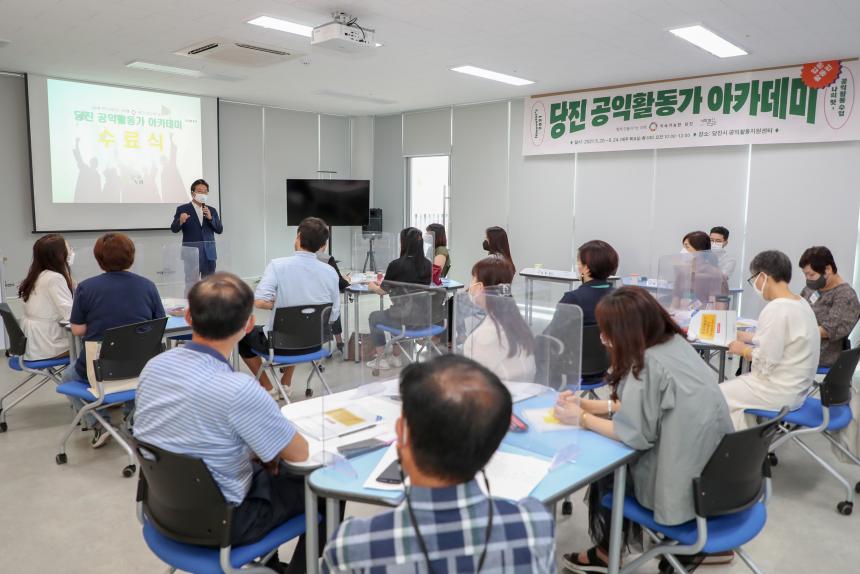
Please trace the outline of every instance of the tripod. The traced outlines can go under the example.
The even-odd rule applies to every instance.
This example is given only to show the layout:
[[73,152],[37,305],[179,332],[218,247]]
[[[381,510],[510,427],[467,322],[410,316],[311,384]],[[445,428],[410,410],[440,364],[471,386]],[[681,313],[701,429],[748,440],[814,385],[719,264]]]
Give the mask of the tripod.
[[367,252],[363,267],[362,272],[363,273],[367,272],[369,266],[372,272],[376,272],[377,270],[375,259],[375,255],[373,247],[374,237],[370,235],[369,240],[369,248]]

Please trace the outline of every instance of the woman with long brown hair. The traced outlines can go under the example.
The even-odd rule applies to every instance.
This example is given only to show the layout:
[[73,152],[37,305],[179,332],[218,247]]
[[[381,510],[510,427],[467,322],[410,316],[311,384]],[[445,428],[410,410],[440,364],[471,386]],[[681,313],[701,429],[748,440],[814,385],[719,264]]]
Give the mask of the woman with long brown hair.
[[513,271],[515,271],[515,266],[512,257],[507,232],[501,227],[493,226],[487,228],[485,232],[485,238],[482,245],[483,249],[493,256],[500,257],[509,263]]
[[[638,287],[625,286],[604,297],[596,307],[596,317],[604,343],[609,351],[611,366],[607,378],[613,391],[609,401],[581,401],[571,393],[561,393],[554,413],[564,423],[573,424],[622,442],[631,448],[642,451],[642,455],[630,465],[634,494],[640,504],[652,510],[658,524],[675,525],[694,519],[692,480],[699,474],[724,435],[733,431],[728,408],[717,383],[715,374],[686,340],[681,330],[659,303],[646,291]],[[565,566],[573,572],[596,572],[607,565],[610,514],[600,504],[600,498],[613,487],[611,477],[593,485],[589,495],[590,533],[596,546],[582,553],[564,555]]]
[[33,258],[27,275],[19,286],[18,295],[23,302],[24,312],[21,323],[22,329],[27,338],[26,360],[40,360],[58,357],[68,353],[68,338],[59,322],[69,319],[72,307],[74,289],[69,267],[74,255],[63,236],[53,233],[40,238],[33,244]]
[[486,312],[485,318],[467,337],[463,346],[464,354],[484,365],[504,381],[533,382],[536,370],[534,340],[530,328],[523,318],[510,292],[510,284],[513,279],[513,272],[509,264],[500,257],[488,257],[477,262],[472,269],[472,278],[468,293],[476,305]]

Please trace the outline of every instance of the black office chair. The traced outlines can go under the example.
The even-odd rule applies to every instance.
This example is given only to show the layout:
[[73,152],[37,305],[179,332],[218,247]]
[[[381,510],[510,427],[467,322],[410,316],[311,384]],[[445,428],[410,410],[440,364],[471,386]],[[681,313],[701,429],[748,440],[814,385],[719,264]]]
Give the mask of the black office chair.
[[608,353],[600,337],[599,327],[595,324],[583,325],[582,336],[582,381],[580,387],[584,397],[597,399],[596,390],[606,385],[604,377],[610,366],[610,361]]
[[[84,415],[90,413],[127,453],[130,462],[122,471],[124,477],[131,477],[135,472],[136,468],[134,452],[120,434],[99,411],[112,405],[133,402],[136,394],[136,389],[105,393],[105,382],[137,378],[148,361],[163,350],[162,341],[167,321],[167,317],[137,323],[113,328],[105,331],[99,356],[93,363],[96,378],[95,382],[72,381],[61,384],[56,389],[58,393],[83,400],[87,404],[79,410],[71,424],[61,439],[59,451],[55,459],[58,465],[66,464],[67,460],[65,449],[67,441]],[[92,393],[94,385],[98,395]]]
[[[626,496],[624,502],[624,517],[641,525],[656,545],[622,568],[622,574],[635,572],[644,564],[658,556],[663,556],[675,571],[681,573],[688,572],[675,556],[691,556],[701,553],[718,553],[733,550],[755,574],[761,572],[741,546],[756,537],[765,526],[767,518],[766,506],[771,492],[771,474],[768,453],[771,443],[778,432],[778,426],[789,411],[786,407],[775,418],[755,427],[725,435],[698,477],[693,479],[693,493],[696,518],[680,525],[666,526],[654,521],[654,513],[640,504],[633,496]],[[612,493],[603,498],[602,504],[609,509],[612,505]],[[672,571],[664,566],[660,572]]]
[[[269,348],[268,352],[253,351],[263,361],[255,376],[258,382],[264,371],[268,371],[270,379],[286,402],[289,403],[289,397],[280,382],[280,378],[275,372],[275,367],[311,363],[312,369],[307,378],[305,396],[312,397],[311,379],[314,375],[318,377],[327,393],[331,395],[331,390],[323,375],[324,367],[318,362],[331,356],[331,350],[323,347],[329,345],[331,338],[330,316],[332,308],[331,304],[318,304],[276,308],[272,331],[268,333]],[[276,350],[287,350],[298,354],[278,355]]]
[[[49,381],[60,384],[62,371],[71,363],[68,356],[50,359],[30,361],[23,358],[26,352],[27,340],[14,314],[6,303],[1,303],[0,308],[0,313],[8,338],[9,344],[7,350],[9,368],[13,370],[28,373],[26,378],[3,395],[0,399],[0,432],[7,432],[6,414],[14,407],[36,391]],[[26,385],[36,378],[35,384],[31,385],[26,391],[9,404],[4,404],[7,398]]]
[[279,546],[305,532],[305,517],[302,513],[274,529],[258,542],[233,548],[230,541],[231,525],[234,506],[228,503],[204,462],[200,459],[170,452],[138,440],[133,441],[141,466],[136,499],[138,519],[143,527],[144,538],[149,548],[174,571],[179,570],[195,573],[261,573],[271,574],[271,570],[262,565],[276,552]]
[[[837,503],[837,511],[845,516],[853,513],[854,491],[860,493],[860,481],[853,488],[849,483],[837,470],[812,450],[800,437],[807,434],[821,434],[857,465],[860,465],[860,460],[833,437],[832,433],[842,430],[851,423],[853,416],[849,403],[852,397],[852,380],[860,358],[860,347],[842,352],[837,360],[828,371],[823,381],[818,385],[820,389],[820,398],[808,396],[801,407],[787,414],[780,428],[781,436],[772,444],[770,458],[772,466],[779,463],[774,451],[790,439],[844,486],[846,493],[846,499]],[[774,419],[776,412],[755,409],[745,412],[766,419]]]

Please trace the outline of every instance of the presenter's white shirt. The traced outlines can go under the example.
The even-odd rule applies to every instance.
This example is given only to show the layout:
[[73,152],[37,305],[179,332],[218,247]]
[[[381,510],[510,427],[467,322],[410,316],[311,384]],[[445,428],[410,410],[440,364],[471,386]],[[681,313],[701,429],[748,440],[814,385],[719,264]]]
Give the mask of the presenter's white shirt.
[[58,321],[69,319],[73,302],[73,298],[64,277],[57,272],[45,270],[41,272],[28,299],[24,304],[24,313],[21,327],[27,337],[26,360],[41,360],[55,357],[69,350],[67,333]]
[[192,205],[195,210],[199,220],[200,225],[202,226],[203,224],[204,219],[203,212],[203,206],[199,205],[195,202],[191,202]]

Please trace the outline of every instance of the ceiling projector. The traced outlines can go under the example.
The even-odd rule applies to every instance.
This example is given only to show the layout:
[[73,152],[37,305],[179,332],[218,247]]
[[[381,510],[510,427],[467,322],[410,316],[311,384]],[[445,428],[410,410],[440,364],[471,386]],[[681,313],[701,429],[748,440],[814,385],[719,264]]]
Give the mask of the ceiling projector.
[[374,30],[360,26],[357,22],[357,18],[343,12],[333,12],[332,21],[314,28],[312,32],[311,45],[335,49],[344,52],[356,52],[375,47]]

